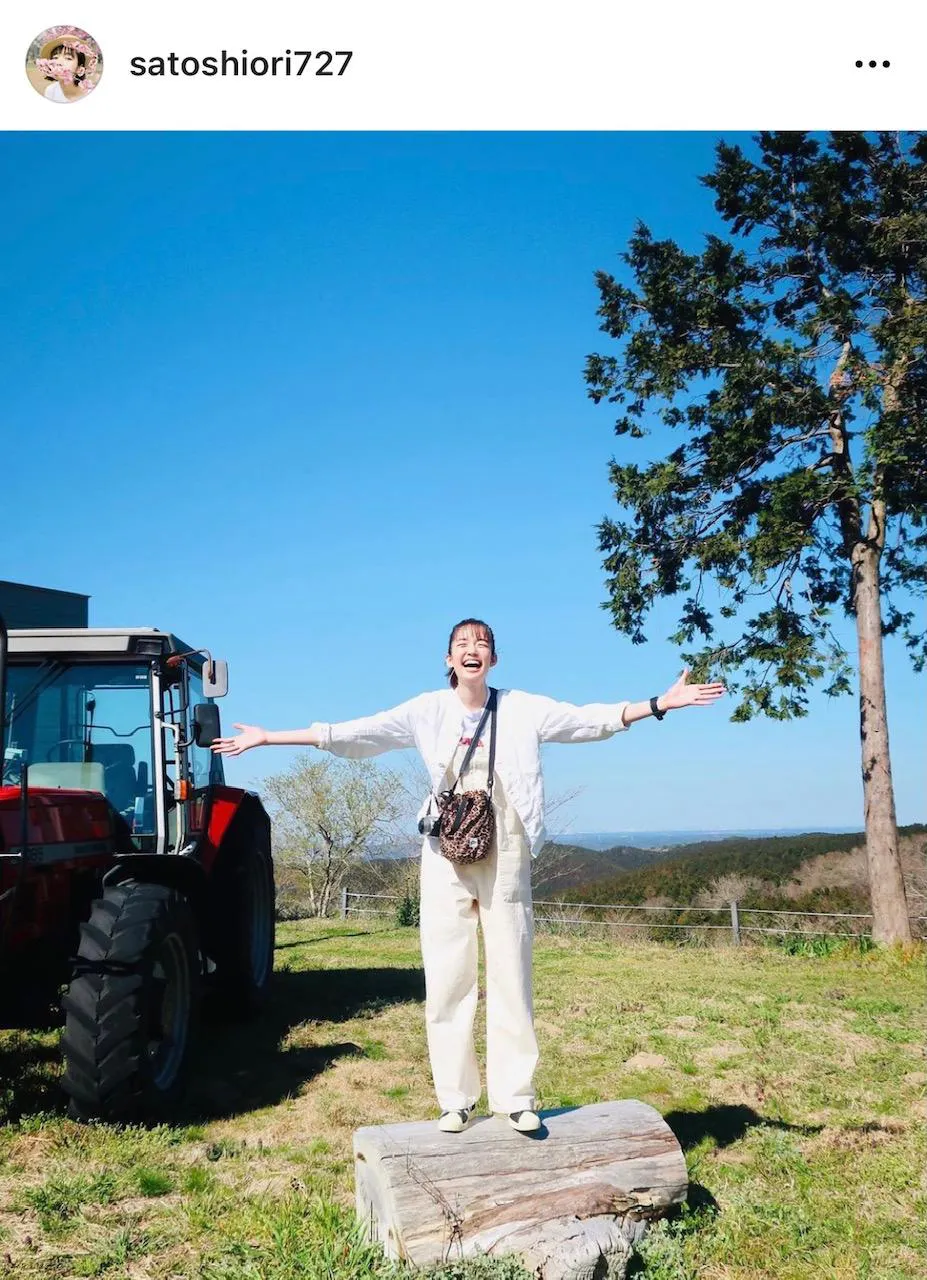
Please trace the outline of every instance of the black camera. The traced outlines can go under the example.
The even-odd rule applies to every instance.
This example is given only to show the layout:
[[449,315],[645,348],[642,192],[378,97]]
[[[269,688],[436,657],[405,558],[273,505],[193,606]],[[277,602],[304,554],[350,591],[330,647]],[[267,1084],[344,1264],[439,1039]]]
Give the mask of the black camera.
[[442,809],[452,793],[449,789],[441,793],[437,801],[437,812],[429,812],[418,821],[418,830],[420,834],[431,837],[440,836]]

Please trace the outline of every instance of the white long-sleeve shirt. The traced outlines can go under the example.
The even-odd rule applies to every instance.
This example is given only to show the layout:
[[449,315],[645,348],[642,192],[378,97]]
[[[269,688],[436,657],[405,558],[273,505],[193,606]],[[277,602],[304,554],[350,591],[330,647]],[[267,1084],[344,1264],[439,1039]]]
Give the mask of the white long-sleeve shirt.
[[[629,727],[621,721],[626,702],[589,704],[580,706],[516,690],[498,690],[495,772],[524,826],[533,857],[544,843],[544,798],[540,745],[546,742],[578,743],[603,740]],[[378,714],[335,724],[316,722],[311,727],[318,737],[320,748],[346,758],[367,758],[395,749],[418,748],[435,789],[440,787],[459,740],[463,705],[455,691],[448,688],[424,693]],[[427,798],[421,813],[428,808]]]

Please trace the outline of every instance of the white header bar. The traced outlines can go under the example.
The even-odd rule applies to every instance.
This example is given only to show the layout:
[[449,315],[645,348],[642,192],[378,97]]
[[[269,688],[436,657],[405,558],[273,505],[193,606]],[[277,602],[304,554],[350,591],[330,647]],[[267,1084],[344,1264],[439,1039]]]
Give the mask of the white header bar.
[[[341,0],[337,3],[208,6],[162,0],[155,6],[132,6],[107,0],[55,0],[54,6],[20,3],[5,18],[0,81],[0,126],[25,130],[377,130],[868,129],[924,127],[927,50],[925,7],[908,0],[884,0],[879,4],[786,0],[763,4],[726,0],[680,5],[572,0],[559,11],[522,0],[468,0],[467,4],[416,0]],[[101,56],[92,93],[48,75],[49,67],[25,64],[41,33],[64,21],[89,34]]]

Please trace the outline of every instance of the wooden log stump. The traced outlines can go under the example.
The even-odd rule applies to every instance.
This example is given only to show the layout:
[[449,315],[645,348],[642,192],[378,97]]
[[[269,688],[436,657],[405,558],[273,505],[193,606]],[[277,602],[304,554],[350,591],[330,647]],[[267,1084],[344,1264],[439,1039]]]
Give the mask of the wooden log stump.
[[677,1139],[656,1110],[640,1101],[624,1100],[544,1113],[542,1130],[536,1135],[520,1135],[500,1116],[476,1119],[462,1134],[443,1134],[432,1121],[360,1128],[354,1136],[357,1213],[371,1239],[381,1241],[388,1256],[421,1265],[476,1254],[519,1254],[527,1268],[546,1280],[589,1280],[624,1276],[633,1243],[644,1234],[648,1222],[685,1200],[688,1183],[685,1161]]

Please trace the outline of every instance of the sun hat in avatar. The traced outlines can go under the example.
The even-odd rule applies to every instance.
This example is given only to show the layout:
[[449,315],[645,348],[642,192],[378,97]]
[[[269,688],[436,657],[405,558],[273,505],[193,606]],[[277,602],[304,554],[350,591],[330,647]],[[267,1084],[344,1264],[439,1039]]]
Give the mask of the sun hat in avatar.
[[49,59],[53,50],[61,45],[65,45],[75,51],[84,55],[85,63],[85,76],[89,78],[96,69],[99,56],[99,52],[92,39],[87,32],[70,25],[49,28],[45,33],[46,38],[41,46],[36,59],[37,63]]

